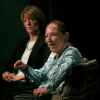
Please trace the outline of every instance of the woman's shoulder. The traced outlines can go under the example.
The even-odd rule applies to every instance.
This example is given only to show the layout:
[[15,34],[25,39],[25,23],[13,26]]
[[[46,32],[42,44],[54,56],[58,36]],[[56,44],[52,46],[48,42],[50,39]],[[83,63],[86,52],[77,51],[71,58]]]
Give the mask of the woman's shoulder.
[[73,46],[68,46],[70,47],[66,48],[65,53],[68,54],[74,54],[82,56],[81,55],[81,54],[78,48]]

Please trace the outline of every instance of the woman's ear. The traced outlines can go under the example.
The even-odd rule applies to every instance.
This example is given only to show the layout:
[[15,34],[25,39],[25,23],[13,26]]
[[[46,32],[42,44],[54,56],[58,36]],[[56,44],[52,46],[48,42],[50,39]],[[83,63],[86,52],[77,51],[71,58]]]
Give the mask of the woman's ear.
[[69,40],[69,32],[65,32],[65,41],[68,42]]

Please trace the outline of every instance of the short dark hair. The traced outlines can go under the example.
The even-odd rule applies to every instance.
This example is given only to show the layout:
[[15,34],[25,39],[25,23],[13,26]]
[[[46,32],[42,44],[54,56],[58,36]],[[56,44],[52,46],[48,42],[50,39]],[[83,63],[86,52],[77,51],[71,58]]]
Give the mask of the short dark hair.
[[65,23],[59,20],[53,20],[51,21],[50,21],[48,25],[53,23],[53,24],[57,25],[58,29],[58,31],[59,31],[64,35],[66,35],[65,41],[69,41],[69,32],[66,30]]
[[63,22],[59,20],[52,20],[52,22],[51,20],[49,24],[52,23],[56,24],[58,26],[58,30],[64,34],[66,33],[66,28],[64,22]]

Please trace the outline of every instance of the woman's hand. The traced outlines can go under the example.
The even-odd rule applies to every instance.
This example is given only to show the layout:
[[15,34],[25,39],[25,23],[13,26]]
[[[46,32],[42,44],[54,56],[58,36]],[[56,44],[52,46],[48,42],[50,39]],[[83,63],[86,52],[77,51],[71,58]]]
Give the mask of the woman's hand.
[[24,74],[19,75],[14,73],[6,72],[5,71],[2,75],[3,79],[7,81],[12,81],[25,80],[25,78]]
[[36,96],[43,96],[43,95],[48,93],[48,91],[47,87],[40,87],[38,88],[33,90],[33,94]]
[[22,69],[26,69],[27,68],[27,64],[24,64],[21,60],[17,60],[14,64],[14,68]]
[[8,72],[4,72],[2,75],[3,79],[7,81],[10,81],[15,80],[15,76],[17,76],[13,73]]

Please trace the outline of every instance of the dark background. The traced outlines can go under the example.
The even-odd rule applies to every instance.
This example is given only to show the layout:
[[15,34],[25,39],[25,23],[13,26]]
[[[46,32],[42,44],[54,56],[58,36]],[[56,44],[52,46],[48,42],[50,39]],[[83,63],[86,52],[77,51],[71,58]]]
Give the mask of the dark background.
[[87,57],[89,59],[94,59],[94,58],[98,59],[99,53],[98,54],[99,45],[99,41],[98,43],[99,37],[99,31],[97,31],[99,27],[98,19],[99,8],[98,3],[90,2],[79,2],[73,1],[75,2],[69,2],[66,0],[26,0],[0,0],[0,67],[1,65],[0,69],[1,71],[3,67],[2,67],[4,63],[10,59],[10,57],[18,42],[23,38],[24,32],[21,21],[20,20],[20,13],[21,11],[27,4],[36,5],[38,6],[43,10],[47,17],[47,21],[51,20],[52,19],[59,19],[65,22],[66,23],[66,27],[70,33],[71,36],[70,37],[73,44],[77,47],[78,47],[81,52],[83,56]]

